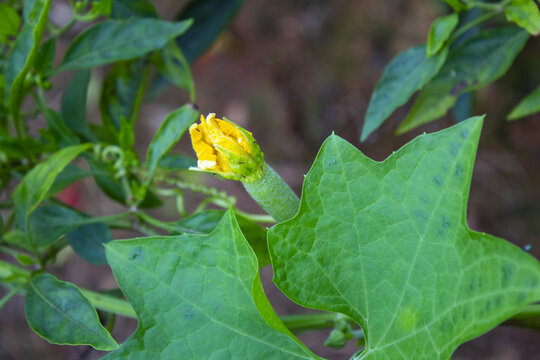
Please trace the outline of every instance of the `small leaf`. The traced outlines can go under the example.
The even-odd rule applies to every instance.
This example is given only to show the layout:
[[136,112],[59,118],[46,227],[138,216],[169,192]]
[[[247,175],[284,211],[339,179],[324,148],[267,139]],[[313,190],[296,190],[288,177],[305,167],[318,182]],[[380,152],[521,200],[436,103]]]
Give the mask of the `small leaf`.
[[60,172],[73,160],[81,153],[90,148],[91,144],[82,144],[65,148],[60,150],[54,154],[46,161],[39,164],[26,174],[13,193],[13,198],[17,220],[21,229],[25,229],[27,218],[30,214],[45,197]]
[[64,121],[61,114],[55,110],[48,108],[44,109],[44,114],[48,127],[48,131],[51,136],[60,148],[77,144],[80,142],[76,135],[72,133]]
[[155,19],[145,18],[132,18],[125,20],[117,20],[109,19],[92,26],[76,37],[68,49],[57,72],[72,69],[90,68],[109,63],[137,58],[162,47],[171,39],[185,32],[191,24],[191,20],[173,23]]
[[146,0],[115,0],[112,5],[112,9],[110,17],[114,19],[126,19],[135,17],[150,18],[158,18],[159,16],[153,4]]
[[53,64],[56,47],[56,38],[52,37],[46,41],[39,47],[37,55],[35,60],[34,67],[37,73],[41,74],[44,78],[48,77],[52,71]]
[[61,101],[61,111],[63,120],[69,129],[75,133],[81,136],[86,140],[91,141],[96,141],[88,126],[86,112],[86,105],[88,88],[91,73],[89,69],[84,69],[76,72],[73,76],[63,94]]
[[459,0],[444,0],[454,11],[459,13],[460,12],[467,9],[467,6]]
[[470,38],[450,51],[447,61],[440,71],[422,91],[416,100],[410,112],[396,132],[400,134],[443,116],[455,103],[458,97],[463,93],[481,88],[501,77],[508,69],[526,42],[529,37],[527,32],[515,27],[499,28],[484,31]]
[[67,234],[68,243],[69,243],[75,252],[88,262],[97,265],[105,265],[107,262],[105,255],[105,249],[103,244],[110,242],[112,238],[109,228],[104,223],[95,223],[81,226]]
[[41,274],[31,279],[28,284],[25,305],[25,314],[29,325],[35,332],[53,344],[66,345],[90,345],[96,349],[107,351],[117,349],[118,345],[108,332],[100,323],[96,311],[90,303],[72,283],[60,281],[50,274]]
[[[149,359],[158,354],[162,360],[183,358],[204,359],[216,358],[239,359],[314,359],[318,358],[290,334],[274,312],[265,296],[260,282],[256,258],[239,229],[233,214],[230,210],[211,235],[187,235],[164,237],[155,237],[112,242],[106,245],[107,258],[121,288],[137,313],[139,324],[138,330],[115,351],[103,359]],[[210,347],[208,339],[212,339]]]
[[12,159],[21,159],[26,158],[29,156],[34,156],[38,155],[42,153],[44,148],[42,144],[29,137],[24,137],[20,138],[16,137],[0,135],[0,152]]
[[295,217],[270,229],[268,243],[274,271],[274,282],[292,300],[303,306],[342,313],[360,324],[366,335],[366,348],[354,359],[427,359],[448,359],[459,345],[484,333],[520,311],[528,304],[540,300],[540,262],[519,248],[502,239],[471,230],[467,225],[467,203],[475,156],[482,123],[482,117],[476,117],[437,133],[419,136],[382,162],[373,161],[344,140],[334,135],[326,140],[304,182],[300,209]]
[[[127,194],[116,178],[113,170],[107,164],[88,157],[87,160],[96,183],[100,188],[108,197],[125,205],[127,204],[126,201]],[[140,206],[144,208],[154,208],[162,205],[161,201],[153,192],[147,191],[146,196]],[[134,179],[138,184],[139,180]]]
[[117,135],[121,127],[122,118],[125,118],[130,124],[134,124],[139,110],[148,72],[148,68],[142,59],[132,60],[134,61],[116,63],[110,70],[105,79],[100,99],[100,111],[103,123],[112,135]]
[[162,51],[155,53],[151,60],[152,63],[163,76],[155,79],[150,92],[151,97],[152,93],[159,94],[163,88],[171,82],[178,87],[185,89],[190,93],[190,98],[194,100],[195,92],[194,83],[189,65],[182,52],[175,41],[170,41]]
[[148,148],[147,157],[148,175],[144,184],[149,184],[160,160],[181,137],[188,128],[192,124],[197,120],[198,112],[194,109],[192,105],[187,104],[172,112],[164,119]]
[[0,3],[0,19],[3,19],[0,23],[0,42],[6,43],[8,36],[16,36],[20,25],[20,17],[18,13],[11,7],[5,4]]
[[13,119],[19,119],[19,113],[24,91],[23,86],[24,80],[28,72],[32,68],[47,22],[51,0],[37,0],[33,1],[26,1],[24,6],[25,20],[22,28],[6,60],[5,71],[5,92],[8,99],[9,111]]
[[508,116],[508,120],[516,120],[523,117],[533,114],[540,111],[540,86],[531,93],[524,98],[511,112]]
[[188,4],[179,14],[177,20],[193,19],[194,23],[192,27],[181,36],[177,38],[177,42],[187,60],[191,63],[203,54],[210,46],[227,25],[233,20],[244,0],[191,0]]
[[442,49],[445,43],[449,38],[455,28],[458,24],[459,18],[456,13],[449,14],[451,15],[442,16],[435,20],[431,26],[428,37],[427,46],[427,57],[431,57],[437,53]]
[[505,9],[506,16],[509,21],[512,21],[524,28],[530,33],[534,35],[540,35],[540,13],[539,4],[532,0],[512,0],[510,5],[506,6]]
[[396,108],[406,103],[413,93],[420,89],[436,75],[446,59],[447,51],[445,50],[430,58],[426,58],[426,51],[425,46],[416,46],[405,51],[397,55],[386,67],[381,78],[378,82],[370,100],[361,136],[362,142],[385,121]]

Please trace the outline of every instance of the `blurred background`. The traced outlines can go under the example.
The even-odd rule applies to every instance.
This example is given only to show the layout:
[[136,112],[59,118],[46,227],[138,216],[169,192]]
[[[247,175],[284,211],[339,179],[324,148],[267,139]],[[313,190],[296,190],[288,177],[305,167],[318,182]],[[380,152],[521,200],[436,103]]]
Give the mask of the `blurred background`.
[[[442,0],[381,0],[377,1],[313,0],[250,0],[245,3],[229,27],[207,53],[194,63],[192,68],[197,92],[197,104],[203,114],[213,112],[230,119],[253,132],[265,154],[266,159],[300,195],[302,181],[321,144],[332,131],[349,141],[371,158],[381,160],[422,132],[431,132],[451,126],[455,121],[451,113],[444,118],[399,137],[394,132],[407,113],[411,102],[396,111],[386,123],[363,143],[359,143],[360,132],[370,96],[386,64],[400,51],[425,42],[430,23],[448,10]],[[540,84],[540,37],[531,38],[507,74],[494,84],[474,94],[473,115],[487,114],[476,163],[469,201],[468,220],[471,228],[505,238],[540,258],[540,113],[511,123],[506,120],[506,114],[527,94]],[[24,319],[23,298],[16,298],[3,309],[0,319],[0,360],[39,359],[97,359],[105,354],[86,347],[64,347],[51,345],[30,331]],[[540,333],[526,329],[500,327],[485,335],[461,346],[452,359],[540,359]],[[144,103],[137,123],[136,142],[140,156],[145,153],[148,144],[166,115],[189,100],[186,92],[170,86],[159,96]],[[73,254],[62,252],[58,267],[52,270],[58,277],[95,290],[114,288],[116,284],[109,268],[91,266]],[[74,206],[97,216],[118,212],[121,207],[106,198],[91,179],[86,179],[62,194]],[[316,353],[329,359],[348,359],[357,349],[352,343],[340,351],[322,346],[329,330],[300,334],[300,339]],[[271,282],[271,267],[261,271],[265,289],[279,316],[305,311],[282,295]],[[239,209],[254,212],[263,211],[246,195],[240,183],[205,177],[199,179],[226,191],[238,198]],[[90,115],[99,122],[97,90],[106,73],[107,67],[93,72],[88,102]],[[72,74],[67,73],[53,78],[53,88],[47,95],[52,107],[57,110],[61,95]],[[57,26],[68,22],[71,16],[69,3],[53,0],[50,18]],[[163,18],[172,20],[187,1],[153,1]],[[136,320],[117,318],[113,336],[122,342],[136,329]],[[81,27],[74,27],[57,45],[57,62]],[[166,204],[155,216],[173,221],[177,216],[175,204]],[[184,137],[173,151],[193,156],[188,137]],[[117,231],[114,238],[129,238],[135,234]]]

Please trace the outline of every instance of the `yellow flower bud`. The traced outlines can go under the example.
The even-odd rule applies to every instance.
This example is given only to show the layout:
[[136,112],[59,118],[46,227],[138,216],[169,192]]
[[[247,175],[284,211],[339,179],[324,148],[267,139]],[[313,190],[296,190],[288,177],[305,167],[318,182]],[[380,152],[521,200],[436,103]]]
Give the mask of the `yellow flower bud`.
[[245,130],[224,118],[223,120],[215,118],[215,114],[209,114],[206,118],[201,115],[200,124],[194,124],[189,128],[193,147],[197,155],[199,170],[218,174],[225,178],[250,182],[258,178],[262,173],[264,165],[263,155],[250,132]]

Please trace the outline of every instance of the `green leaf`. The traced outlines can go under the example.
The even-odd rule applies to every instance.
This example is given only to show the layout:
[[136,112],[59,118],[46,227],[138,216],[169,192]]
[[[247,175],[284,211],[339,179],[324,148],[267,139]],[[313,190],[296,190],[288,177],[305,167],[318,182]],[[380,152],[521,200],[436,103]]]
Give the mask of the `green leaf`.
[[48,108],[44,109],[44,114],[48,127],[48,131],[49,133],[56,143],[58,143],[59,147],[64,147],[74,145],[80,142],[78,138],[71,131],[66,124],[60,113],[55,110]]
[[435,20],[431,26],[428,37],[427,46],[426,53],[427,51],[427,57],[431,57],[440,51],[458,24],[459,18],[456,13],[449,14],[451,15],[442,16]]
[[530,33],[534,35],[540,35],[540,11],[538,3],[532,0],[512,0],[510,4],[505,9],[506,16],[509,21],[512,21],[524,28]]
[[148,148],[147,157],[148,175],[144,184],[149,184],[160,160],[172,147],[181,137],[188,128],[192,124],[197,120],[198,112],[194,109],[192,105],[187,104],[170,113],[163,121]]
[[24,137],[20,138],[0,135],[0,153],[3,153],[10,158],[15,159],[21,159],[26,158],[29,156],[35,156],[41,154],[43,151],[43,145],[40,143],[29,137]]
[[[190,216],[175,222],[167,223],[168,227],[167,230],[173,233],[202,234],[209,234],[216,228],[226,212],[222,210],[206,210]],[[266,237],[267,232],[265,228],[241,216],[235,215],[241,230],[257,257],[259,267],[263,267],[270,264],[270,258],[268,253]]]
[[86,105],[88,88],[91,73],[89,69],[84,69],[75,72],[64,92],[61,101],[61,111],[63,120],[69,129],[75,133],[90,141],[96,141],[88,126],[86,112]]
[[407,117],[397,130],[398,134],[406,132],[423,124],[434,120],[444,115],[455,103],[458,97],[463,93],[482,88],[502,76],[510,66],[517,55],[523,47],[529,37],[527,32],[515,27],[499,28],[483,31],[457,46],[450,51],[447,61],[440,71],[423,90],[418,97]]
[[268,235],[269,248],[274,270],[274,281],[289,298],[304,306],[343,313],[361,325],[367,337],[365,350],[357,359],[448,359],[460,344],[484,333],[518,312],[527,304],[540,300],[540,263],[526,252],[504,240],[469,229],[466,217],[468,196],[475,155],[483,119],[476,117],[437,133],[419,136],[382,162],[373,161],[343,139],[333,135],[326,140],[304,182],[300,210],[294,218],[271,228]]
[[60,281],[50,274],[42,274],[32,278],[28,285],[25,303],[25,314],[29,325],[35,332],[53,344],[66,345],[90,345],[96,349],[109,351],[118,348],[118,345],[108,332],[100,323],[96,311],[90,303],[72,283]]
[[256,258],[239,229],[233,214],[230,210],[211,235],[185,235],[166,237],[155,237],[112,242],[106,245],[107,258],[121,288],[137,313],[139,324],[138,330],[115,351],[109,354],[105,359],[146,359],[154,357],[158,354],[160,359],[196,358],[201,359],[221,358],[234,359],[316,359],[314,355],[290,334],[273,311],[265,296],[260,282]]
[[430,58],[426,58],[426,51],[425,46],[416,46],[405,51],[397,55],[386,67],[381,78],[377,84],[370,101],[366,115],[365,122],[362,130],[361,141],[363,141],[385,121],[396,108],[406,103],[413,93],[420,89],[436,75],[445,61],[448,52],[445,50]]
[[181,36],[177,38],[177,43],[182,50],[186,58],[190,63],[194,61],[204,53],[208,49],[218,36],[232,20],[243,3],[243,0],[191,0],[185,8],[177,15],[177,20],[193,19],[194,23],[192,27]]
[[459,0],[443,0],[456,12],[460,12],[467,9],[467,6]]
[[524,98],[511,112],[508,116],[508,120],[516,120],[523,117],[533,114],[540,111],[540,86],[531,93]]
[[0,3],[0,19],[3,19],[0,23],[0,42],[6,43],[9,35],[13,37],[17,35],[20,24],[20,17],[16,11],[11,7],[5,4]]
[[189,92],[191,101],[194,101],[195,95],[195,87],[189,64],[175,41],[170,41],[164,49],[160,52],[156,52],[151,59],[152,63],[163,76],[155,78],[150,91],[150,97],[153,94],[158,94],[171,82],[178,87],[185,89]]
[[63,205],[56,203],[48,203],[36,208],[29,217],[29,231],[36,247],[41,248],[49,245],[57,240],[62,236],[77,228],[78,227],[95,221],[90,216]]
[[114,19],[125,19],[134,17],[153,18],[158,18],[159,16],[153,4],[146,0],[115,0],[112,5],[112,9],[110,17]]
[[[127,204],[126,199],[127,195],[124,189],[115,177],[115,172],[105,163],[87,157],[87,161],[90,167],[93,176],[96,183],[100,188],[108,197],[125,205]],[[144,208],[154,208],[162,205],[161,201],[153,192],[147,191],[146,196],[140,206]],[[138,184],[138,180],[134,179]]]
[[91,144],[81,144],[68,147],[60,150],[51,156],[48,160],[37,165],[32,170],[28,172],[13,192],[13,198],[17,220],[21,229],[25,229],[27,219],[30,214],[45,197],[60,172],[73,160],[81,153],[89,149]]
[[56,47],[56,38],[52,37],[54,38],[50,38],[41,45],[38,50],[34,65],[36,72],[46,78],[49,76],[52,71],[53,64]]
[[173,23],[155,19],[145,18],[131,18],[126,20],[119,20],[109,19],[92,26],[76,37],[68,49],[57,72],[72,69],[90,68],[113,62],[141,57],[147,53],[161,48],[171,39],[185,32],[191,24],[191,20]]
[[123,116],[130,124],[134,124],[137,117],[145,87],[145,84],[148,73],[148,68],[142,59],[132,60],[134,61],[116,63],[110,70],[105,79],[100,99],[100,111],[103,122],[105,126],[111,133],[116,135],[120,129]]
[[105,250],[103,244],[110,242],[112,238],[109,228],[104,223],[95,223],[81,226],[74,230],[67,235],[68,242],[76,253],[89,262],[95,265],[104,265],[108,262],[105,257]]
[[47,197],[51,197],[56,194],[63,190],[73,183],[90,175],[90,172],[84,170],[74,165],[70,164],[63,169],[57,176],[53,184],[49,190]]
[[13,119],[18,121],[20,108],[22,101],[24,90],[23,86],[25,77],[28,72],[32,68],[47,21],[51,0],[38,0],[25,2],[24,12],[26,13],[24,24],[6,60],[5,71],[5,92],[8,99],[9,111]]

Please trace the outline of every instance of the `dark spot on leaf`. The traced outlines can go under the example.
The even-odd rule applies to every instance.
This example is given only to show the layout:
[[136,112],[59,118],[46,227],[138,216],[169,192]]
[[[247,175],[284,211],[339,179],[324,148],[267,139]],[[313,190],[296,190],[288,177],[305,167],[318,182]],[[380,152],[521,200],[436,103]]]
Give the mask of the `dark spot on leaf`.
[[184,313],[184,320],[188,321],[192,321],[195,317],[195,315],[192,310],[189,310]]
[[451,154],[456,155],[458,154],[459,150],[459,145],[457,144],[458,143],[452,142],[450,150]]
[[324,167],[325,171],[330,172],[335,172],[333,173],[339,172],[339,168],[337,159],[334,157],[330,157],[324,160]]
[[519,292],[516,298],[516,303],[520,304],[524,302],[525,301],[527,297],[527,293],[525,292]]
[[462,90],[466,88],[468,84],[467,83],[466,81],[462,80],[450,91],[450,95],[455,96],[457,96]]
[[461,134],[462,138],[467,139],[469,135],[469,131],[465,128],[461,130]]
[[440,175],[436,175],[433,179],[434,182],[438,187],[442,187],[443,181],[442,177]]
[[513,267],[511,265],[507,264],[506,264],[502,267],[501,280],[501,285],[503,286],[507,286],[514,275],[515,271]]
[[457,164],[456,167],[455,174],[459,177],[461,177],[463,173],[463,168],[461,164]]
[[423,194],[421,198],[421,200],[423,203],[427,203],[428,202],[428,198],[426,194]]
[[138,262],[142,260],[144,253],[142,248],[138,247],[131,251],[129,255],[129,259],[133,261]]

